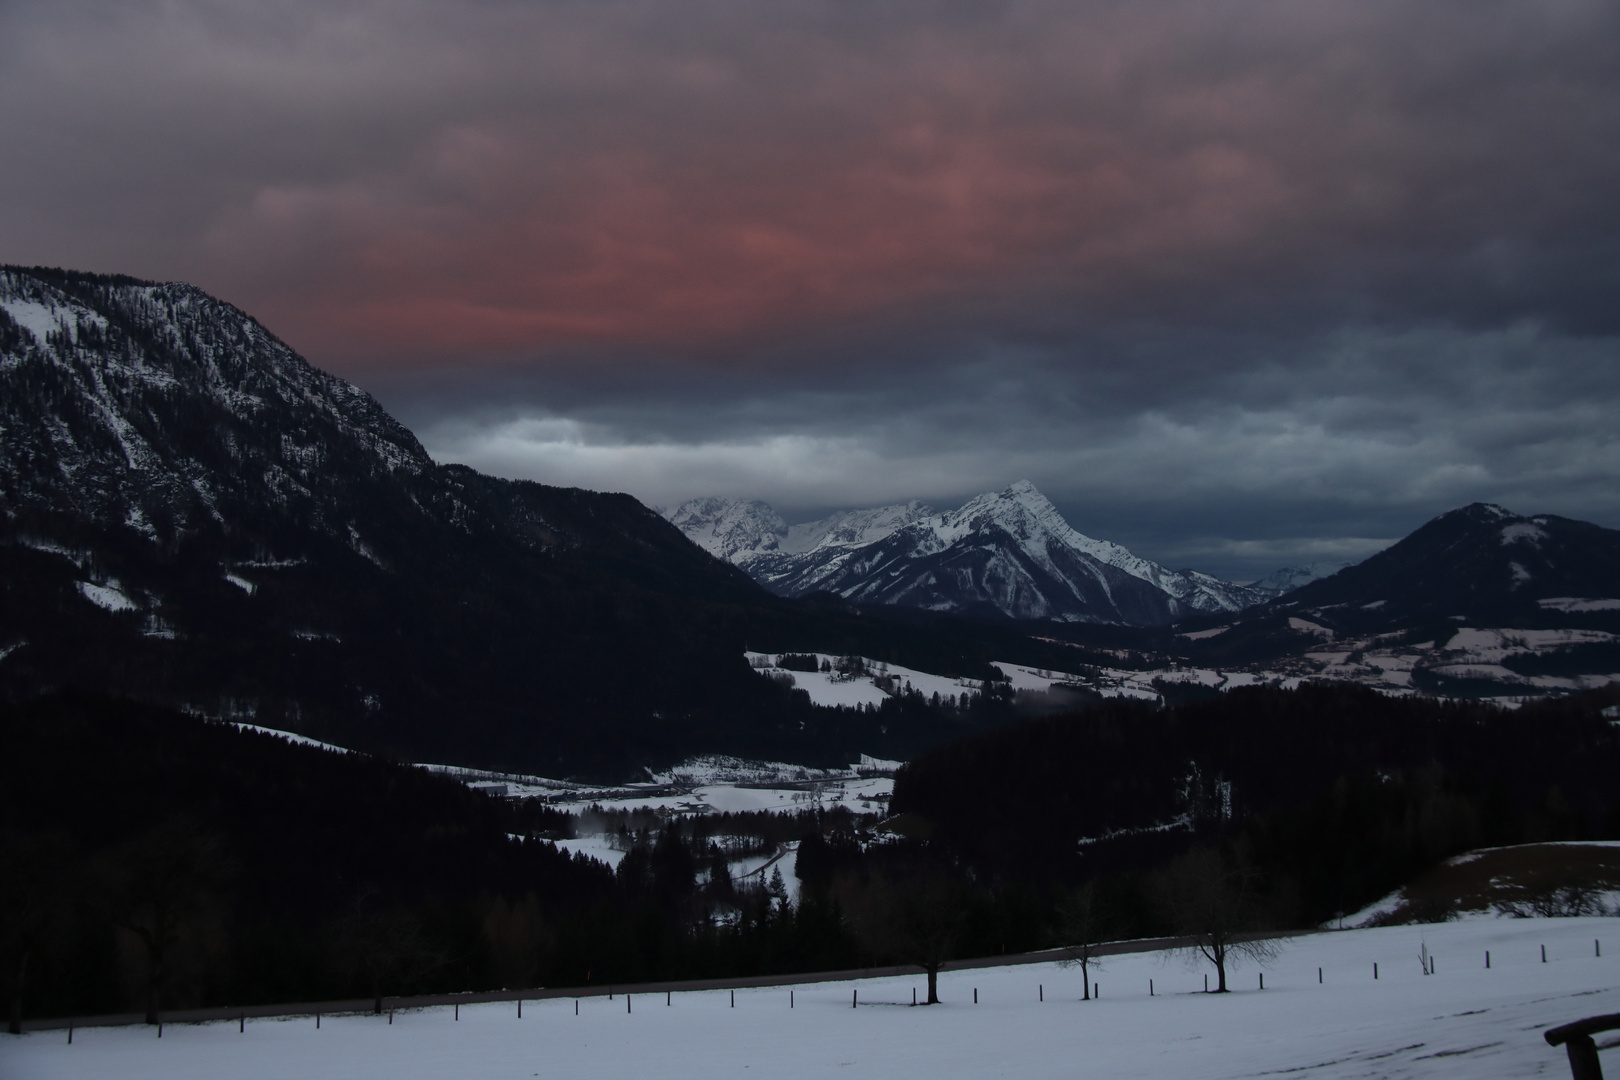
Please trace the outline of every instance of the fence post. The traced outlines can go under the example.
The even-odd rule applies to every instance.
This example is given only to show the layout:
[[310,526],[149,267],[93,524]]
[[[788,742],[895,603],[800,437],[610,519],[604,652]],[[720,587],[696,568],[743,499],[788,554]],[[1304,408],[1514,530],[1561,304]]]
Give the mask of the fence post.
[[1378,967],[1378,963],[1374,961],[1373,968],[1374,979],[1377,980],[1379,977]]
[[1319,985],[1323,983],[1323,969],[1319,966],[1318,972],[1319,976]]
[[1546,949],[1544,944],[1540,946],[1541,956],[1541,963],[1547,963],[1546,954]]
[[975,986],[973,989],[973,1002],[976,1006],[978,1003],[978,990]]
[[459,1022],[459,1002],[454,1004],[454,1013],[453,1020]]
[[852,989],[852,1008],[858,1007],[858,989]]
[[1259,989],[1264,991],[1264,975],[1262,971],[1259,975]]
[[1038,1001],[1044,1002],[1044,984],[1038,984]]
[[1491,967],[1491,963],[1490,950],[1485,950],[1485,967],[1488,971]]
[[517,1018],[520,1019],[522,1018],[522,1000],[520,997],[517,1001]]
[[1153,981],[1150,977],[1150,997],[1154,996],[1154,988]]

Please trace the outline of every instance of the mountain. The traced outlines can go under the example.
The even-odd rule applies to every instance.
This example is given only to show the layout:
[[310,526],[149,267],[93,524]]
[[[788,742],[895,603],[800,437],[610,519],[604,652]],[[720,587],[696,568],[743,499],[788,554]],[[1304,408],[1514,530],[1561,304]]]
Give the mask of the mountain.
[[1307,583],[1330,575],[1352,564],[1345,562],[1316,562],[1298,566],[1282,567],[1259,579],[1247,583],[1248,588],[1269,597],[1276,597],[1292,591]]
[[1549,612],[1620,597],[1620,531],[1553,515],[1521,516],[1493,504],[1477,503],[1440,515],[1383,552],[1325,578],[1302,585],[1285,598],[1291,605],[1314,607],[1344,605],[1368,612],[1367,619],[1389,625],[1413,618],[1462,616],[1471,621],[1543,617]]
[[1183,629],[1170,649],[1181,659],[1221,672],[1245,671],[1258,678],[1353,682],[1395,693],[1423,692],[1453,698],[1484,697],[1515,701],[1536,696],[1576,692],[1620,680],[1620,531],[1553,515],[1521,516],[1496,505],[1476,503],[1438,516],[1382,552],[1230,618],[1206,620]]
[[925,725],[820,710],[748,667],[746,648],[875,650],[898,633],[840,611],[820,611],[774,597],[631,497],[492,478],[460,466],[439,465],[368,393],[311,366],[246,313],[191,286],[10,266],[0,274],[0,697],[15,701],[63,687],[122,694],[198,714],[239,719],[409,760],[603,776],[704,751],[842,765],[864,753],[902,757]]
[[779,596],[798,596],[826,590],[855,603],[1004,618],[1147,626],[1167,624],[1190,613],[1236,612],[1273,595],[1189,570],[1171,571],[1110,542],[1094,539],[1076,531],[1031,483],[1022,480],[1001,492],[979,495],[956,510],[942,513],[918,502],[837,514],[809,524],[788,526],[774,510],[758,500],[699,498],[664,512],[671,522],[707,551],[732,562]]

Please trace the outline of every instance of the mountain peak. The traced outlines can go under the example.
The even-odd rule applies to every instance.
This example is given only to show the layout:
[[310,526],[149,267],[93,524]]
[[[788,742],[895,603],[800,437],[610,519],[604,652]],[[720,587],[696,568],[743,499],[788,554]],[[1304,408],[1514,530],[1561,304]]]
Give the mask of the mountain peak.
[[736,500],[695,500],[664,514],[694,541],[734,563],[771,590],[790,597],[826,589],[854,602],[962,612],[992,612],[1009,618],[1159,624],[1194,612],[1235,611],[1263,599],[1263,594],[1201,574],[1171,571],[1118,545],[1079,533],[1027,478],[998,491],[977,495],[952,512],[938,513],[918,502],[838,513],[820,521],[766,530],[758,522],[782,520],[767,508],[750,515],[748,528],[728,529],[727,510]]

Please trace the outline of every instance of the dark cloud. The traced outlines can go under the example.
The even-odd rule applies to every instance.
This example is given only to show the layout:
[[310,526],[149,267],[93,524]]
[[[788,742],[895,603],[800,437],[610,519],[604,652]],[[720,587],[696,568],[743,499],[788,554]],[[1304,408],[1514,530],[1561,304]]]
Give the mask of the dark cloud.
[[1,249],[5,258],[195,281],[256,313],[314,361],[376,389],[441,453],[511,474],[631,490],[655,502],[711,490],[762,496],[796,512],[915,496],[943,502],[1029,476],[1083,528],[1138,545],[1157,558],[1235,573],[1398,535],[1432,514],[1477,497],[1620,525],[1620,303],[1620,8],[1604,0],[1112,2],[844,3],[839,0],[411,3],[13,2],[0,8]]

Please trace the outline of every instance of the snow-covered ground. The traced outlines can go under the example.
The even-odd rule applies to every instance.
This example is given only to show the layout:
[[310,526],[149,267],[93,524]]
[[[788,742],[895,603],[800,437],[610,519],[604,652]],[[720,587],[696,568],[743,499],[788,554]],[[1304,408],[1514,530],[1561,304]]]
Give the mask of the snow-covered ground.
[[[1101,999],[1079,1002],[1079,972],[1050,964],[958,971],[941,976],[942,1006],[908,1008],[920,976],[798,985],[791,1010],[788,987],[737,991],[734,1009],[726,990],[645,996],[583,999],[576,1017],[573,998],[525,1003],[521,1021],[511,1003],[463,1006],[457,1022],[450,1006],[396,1013],[393,1023],[368,1015],[276,1020],[253,1020],[240,1035],[235,1022],[166,1026],[161,1040],[147,1027],[79,1029],[69,1047],[61,1030],[0,1039],[0,1074],[15,1080],[214,1080],[269,1080],[290,1077],[407,1080],[464,1076],[492,1080],[585,1076],[707,1080],[730,1078],[919,1077],[972,1080],[988,1077],[1227,1078],[1307,1076],[1317,1080],[1420,1077],[1430,1080],[1569,1076],[1565,1055],[1542,1040],[1544,1029],[1583,1017],[1620,1011],[1620,919],[1482,920],[1320,934],[1292,940],[1266,969],[1263,992],[1254,966],[1237,969],[1228,996],[1199,994],[1205,970],[1157,952],[1110,958],[1095,976]],[[1423,975],[1418,954],[1425,948],[1435,959],[1435,975]],[[1604,1053],[1611,1071],[1620,1067],[1613,1050]]]

